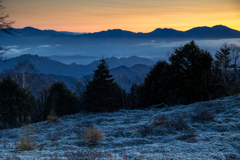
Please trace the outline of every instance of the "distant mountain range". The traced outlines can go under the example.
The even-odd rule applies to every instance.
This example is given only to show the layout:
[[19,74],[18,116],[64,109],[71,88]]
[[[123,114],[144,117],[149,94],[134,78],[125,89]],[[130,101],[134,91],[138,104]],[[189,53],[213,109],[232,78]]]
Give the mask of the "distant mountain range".
[[79,35],[78,37],[99,38],[240,38],[240,31],[234,30],[225,26],[219,25],[212,27],[199,27],[191,29],[187,31],[180,31],[172,29],[166,28],[162,29],[158,28],[151,32],[147,33],[135,33],[133,32],[116,29],[104,31]]
[[158,28],[151,32],[147,33],[136,33],[119,29],[115,29],[111,30],[103,31],[92,33],[80,33],[82,34],[71,32],[59,32],[52,30],[41,30],[31,27],[27,27],[20,29],[16,29],[15,34],[20,37],[31,37],[35,36],[42,37],[51,37],[49,36],[58,37],[65,37],[86,38],[240,38],[240,31],[235,30],[222,25],[215,25],[217,26],[209,27],[198,27],[185,31],[180,31],[169,28],[163,28],[165,29]]
[[[31,27],[26,27],[22,29],[16,29],[14,33],[16,37],[11,36],[0,32],[0,45],[7,48],[13,48],[5,55],[9,57],[14,57],[25,54],[39,55],[51,58],[62,62],[66,64],[76,63],[77,64],[87,64],[104,56],[105,58],[114,56],[115,57],[127,57],[135,55],[139,57],[148,57],[155,61],[162,59],[167,60],[166,52],[171,52],[173,48],[193,40],[210,40],[210,43],[206,42],[203,46],[199,46],[203,49],[215,53],[222,43],[219,39],[232,38],[240,38],[240,31],[234,30],[225,26],[218,25],[213,27],[197,27],[184,32],[166,28],[162,29],[158,28],[151,32],[147,33],[136,33],[119,29],[110,30],[93,33],[85,33],[81,34],[77,33],[61,32],[50,30],[41,30]],[[79,57],[71,57],[65,55],[77,56]],[[212,40],[216,41],[218,42],[213,42]],[[55,54],[56,56],[50,56]],[[63,57],[55,57],[57,56],[61,56]]]
[[[97,61],[95,61],[88,65],[79,65],[75,64],[67,65],[57,61],[53,60],[50,59],[46,57],[41,57],[36,55],[32,55],[28,54],[30,55],[23,55],[18,57],[12,58],[5,62],[0,61],[0,73],[12,68],[17,65],[19,61],[27,60],[31,63],[35,65],[36,68],[40,70],[40,73],[57,75],[66,76],[70,76],[78,78],[81,78],[85,76],[93,74],[93,70],[97,69],[97,65],[100,63]],[[110,71],[113,75],[115,77],[120,77],[125,75],[129,77],[130,78],[135,78],[133,77],[144,75],[149,72],[151,66],[155,64],[155,62],[145,58],[141,58],[134,56],[131,57],[118,59],[114,57],[110,58],[106,58],[106,61],[109,65]]]

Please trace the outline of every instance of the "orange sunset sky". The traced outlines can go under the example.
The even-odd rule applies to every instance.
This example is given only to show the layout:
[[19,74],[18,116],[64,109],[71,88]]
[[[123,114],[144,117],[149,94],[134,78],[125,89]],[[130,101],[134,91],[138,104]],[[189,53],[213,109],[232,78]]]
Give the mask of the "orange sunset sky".
[[51,29],[59,31],[84,32],[94,32],[111,29],[121,29],[136,32],[150,32],[157,28],[171,28],[184,31],[199,26],[207,26],[211,27],[215,25],[224,25],[237,30],[240,30],[240,0],[161,0],[2,0],[2,5],[6,7],[5,12],[10,15],[10,19],[16,21],[13,27],[20,28],[30,26],[41,29]]

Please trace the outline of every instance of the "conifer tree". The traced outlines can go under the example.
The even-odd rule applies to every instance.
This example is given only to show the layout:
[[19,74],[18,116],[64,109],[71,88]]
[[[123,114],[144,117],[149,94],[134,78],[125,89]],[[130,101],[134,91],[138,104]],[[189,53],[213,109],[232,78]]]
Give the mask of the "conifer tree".
[[3,128],[8,127],[12,127],[21,126],[24,120],[27,116],[31,114],[34,98],[30,90],[28,89],[21,88],[18,83],[14,81],[9,77],[6,77],[0,84],[0,121],[4,124]]
[[225,73],[227,72],[227,69],[229,69],[230,65],[231,58],[230,57],[231,50],[230,46],[226,43],[225,43],[220,47],[220,51],[217,51],[215,55],[216,58],[215,65]]
[[76,101],[76,97],[72,92],[72,91],[68,89],[66,85],[62,82],[56,82],[58,83],[53,83],[48,89],[49,94],[47,98],[46,105],[44,112],[44,118],[45,120],[52,109],[54,113],[56,113],[57,116],[61,116],[65,115],[72,114],[76,113],[76,109],[75,107]]
[[208,95],[207,92],[210,86],[207,86],[204,79],[204,76],[210,72],[211,67],[213,59],[211,55],[208,51],[201,50],[196,44],[194,41],[190,41],[192,42],[188,43],[181,47],[176,48],[169,58],[170,63],[171,61],[171,66],[173,73],[173,80],[172,84],[174,88],[176,88],[175,92],[177,96],[178,99],[182,99],[182,103],[191,103],[196,101],[203,100],[202,97],[206,97]]
[[82,103],[85,110],[93,112],[114,111],[120,108],[121,107],[121,103],[120,86],[115,82],[113,77],[110,73],[108,66],[103,57],[100,61],[100,63],[97,67],[97,68],[94,72],[93,78],[89,83],[86,88],[86,90],[83,95],[83,103]]
[[171,73],[170,66],[167,62],[163,61],[158,61],[150,71],[145,79],[144,84],[144,94],[145,102],[146,102],[148,106],[154,105],[162,103],[166,103],[166,105],[170,97],[169,91],[172,89],[171,86]]

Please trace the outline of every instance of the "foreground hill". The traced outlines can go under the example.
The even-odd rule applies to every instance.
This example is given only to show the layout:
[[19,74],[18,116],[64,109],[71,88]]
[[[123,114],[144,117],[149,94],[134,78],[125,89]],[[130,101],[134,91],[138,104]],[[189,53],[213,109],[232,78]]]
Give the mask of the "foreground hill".
[[[38,148],[37,150],[29,151],[22,151],[17,148],[18,138],[22,135],[18,132],[24,129],[22,128],[0,130],[0,159],[17,159],[21,160],[32,159],[67,159],[71,160],[84,159],[109,159],[113,160],[126,159],[141,159],[152,160],[171,159],[184,160],[188,159],[195,160],[225,160],[240,159],[240,119],[239,115],[240,111],[239,104],[240,97],[239,95],[206,102],[196,103],[189,105],[182,105],[160,109],[140,110],[123,110],[112,113],[106,113],[92,114],[80,113],[73,115],[65,116],[60,118],[61,122],[54,124],[46,122],[41,122],[29,125],[35,128],[34,139]],[[103,132],[105,141],[102,142],[95,146],[90,146],[84,143],[83,138],[78,134],[93,124],[98,130]],[[154,123],[155,117],[158,123]]]

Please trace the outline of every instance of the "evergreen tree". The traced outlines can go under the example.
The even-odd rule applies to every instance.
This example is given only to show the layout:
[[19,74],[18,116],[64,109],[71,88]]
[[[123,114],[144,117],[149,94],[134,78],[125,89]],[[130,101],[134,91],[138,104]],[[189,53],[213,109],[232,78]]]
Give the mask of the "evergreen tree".
[[145,79],[144,84],[144,97],[146,102],[148,106],[154,105],[162,103],[168,103],[168,101],[171,95],[169,95],[171,89],[172,84],[171,83],[172,75],[171,71],[170,66],[167,62],[163,61],[158,61],[150,71]]
[[97,67],[97,68],[94,72],[93,78],[89,83],[86,88],[86,90],[83,95],[83,102],[82,104],[85,110],[93,112],[114,111],[118,109],[122,106],[121,97],[121,90],[119,85],[115,82],[113,77],[110,73],[108,66],[105,60],[103,58],[100,60],[100,64]]
[[72,114],[76,113],[76,109],[75,107],[76,101],[76,97],[72,92],[72,91],[68,89],[66,85],[62,82],[56,82],[58,83],[54,83],[49,87],[48,91],[48,95],[49,93],[46,103],[47,107],[44,107],[44,118],[45,120],[48,114],[49,114],[52,109],[54,113],[55,114],[58,116],[62,116],[65,115]]
[[176,88],[175,92],[177,97],[177,99],[183,101],[179,103],[191,103],[196,101],[203,100],[204,97],[208,97],[207,91],[210,86],[207,86],[204,77],[210,71],[213,59],[210,53],[206,51],[202,50],[196,45],[194,41],[190,41],[192,42],[188,43],[181,47],[176,48],[169,58],[169,60],[171,63],[171,67],[173,71],[173,80],[172,84],[174,88]]
[[12,127],[21,126],[27,116],[31,114],[34,98],[32,94],[29,89],[25,89],[20,87],[19,84],[14,81],[9,77],[6,77],[0,84],[0,122],[2,122],[3,128],[8,127]]
[[217,51],[215,55],[216,61],[214,62],[216,66],[220,69],[225,73],[228,71],[226,70],[230,68],[230,66],[231,57],[230,56],[231,50],[230,46],[226,43],[225,43],[220,47],[220,51]]

